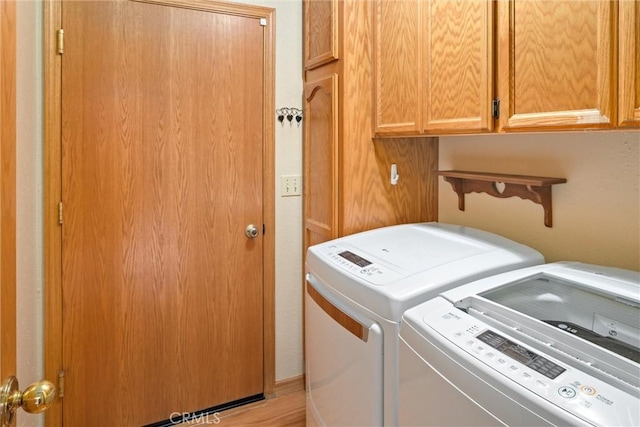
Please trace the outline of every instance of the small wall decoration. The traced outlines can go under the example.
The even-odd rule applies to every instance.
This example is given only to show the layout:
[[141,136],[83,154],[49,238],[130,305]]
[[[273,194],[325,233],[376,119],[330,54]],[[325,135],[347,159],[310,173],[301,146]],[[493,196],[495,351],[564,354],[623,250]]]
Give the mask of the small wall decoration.
[[284,127],[285,118],[289,123],[290,127],[292,126],[294,119],[298,127],[299,127],[303,117],[303,113],[301,109],[290,107],[285,107],[276,109],[277,119]]

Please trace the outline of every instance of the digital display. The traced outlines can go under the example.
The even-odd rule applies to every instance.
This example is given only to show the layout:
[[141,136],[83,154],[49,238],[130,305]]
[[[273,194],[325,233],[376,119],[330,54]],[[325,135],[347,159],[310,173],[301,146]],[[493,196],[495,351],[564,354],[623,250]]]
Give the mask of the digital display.
[[524,347],[505,338],[498,334],[491,331],[485,331],[476,337],[483,342],[520,363],[549,378],[554,379],[566,370],[566,369],[529,350]]
[[372,263],[365,259],[349,251],[344,251],[338,254],[338,255],[352,263],[360,267],[365,267],[371,264],[373,264]]
[[511,342],[506,339],[501,345],[496,348],[499,351],[509,356],[522,364],[527,365],[538,355],[532,352],[531,352],[519,345]]

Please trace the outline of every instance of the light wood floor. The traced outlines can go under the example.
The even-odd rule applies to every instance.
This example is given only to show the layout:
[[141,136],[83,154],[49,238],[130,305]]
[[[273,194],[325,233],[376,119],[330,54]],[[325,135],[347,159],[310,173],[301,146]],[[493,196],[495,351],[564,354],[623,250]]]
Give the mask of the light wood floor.
[[[304,427],[306,422],[305,409],[305,392],[302,390],[280,396],[275,398],[246,405],[223,412],[215,417],[211,416],[208,419],[212,425],[215,421],[220,420],[216,424],[221,427],[246,427],[250,426],[287,427]],[[197,425],[202,426],[202,423],[185,423],[178,425],[185,427],[189,426],[193,427]]]

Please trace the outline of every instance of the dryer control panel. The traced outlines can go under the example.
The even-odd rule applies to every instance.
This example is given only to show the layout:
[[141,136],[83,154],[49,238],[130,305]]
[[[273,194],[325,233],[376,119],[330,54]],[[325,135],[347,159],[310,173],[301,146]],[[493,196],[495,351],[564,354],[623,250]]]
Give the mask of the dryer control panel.
[[364,255],[355,252],[355,250],[347,248],[339,244],[332,244],[320,248],[321,253],[327,260],[340,268],[349,272],[367,281],[377,285],[383,285],[401,278],[400,274]]
[[639,399],[589,374],[587,366],[581,371],[554,358],[552,348],[547,355],[501,331],[497,331],[478,319],[454,307],[447,301],[439,297],[420,306],[422,317],[422,333],[439,335],[465,354],[482,362],[487,368],[486,372],[497,372],[512,381],[513,391],[523,393],[522,388],[534,393],[551,403],[588,422],[597,425],[640,425]]

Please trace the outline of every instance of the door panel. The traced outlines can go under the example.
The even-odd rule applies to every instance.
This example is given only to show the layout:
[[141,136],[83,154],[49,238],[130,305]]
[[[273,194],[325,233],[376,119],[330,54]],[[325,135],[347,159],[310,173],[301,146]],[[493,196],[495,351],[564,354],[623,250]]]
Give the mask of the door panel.
[[[306,284],[305,301],[306,390],[307,396],[307,410],[315,420],[320,416],[325,426],[379,426],[383,425],[383,377],[383,332],[380,324],[356,312],[337,307],[328,295],[322,293],[327,287],[310,275],[312,279]],[[358,404],[354,405],[352,400],[345,396],[357,396]]]
[[503,130],[570,128],[610,128],[613,122],[614,104],[613,93],[615,78],[612,74],[615,69],[615,39],[612,24],[616,3],[607,1],[578,1],[511,0],[498,3],[498,95],[501,101],[500,126]]
[[338,224],[336,212],[338,208],[338,192],[337,188],[338,170],[338,103],[337,99],[338,87],[338,77],[334,73],[324,78],[305,84],[305,145],[304,176],[309,178],[304,181],[304,194],[305,228],[304,245],[305,251],[309,246],[338,237]]
[[470,1],[430,0],[424,4],[424,22],[428,23],[424,36],[426,48],[423,74],[421,78],[425,79],[424,94],[424,127],[427,133],[468,132],[484,132],[492,130],[491,101],[493,94],[493,1]]
[[141,425],[168,419],[173,412],[191,412],[263,392],[263,303],[262,236],[249,240],[243,232],[248,223],[262,224],[263,29],[257,19],[125,1],[63,3],[65,50],[62,67],[62,192],[64,219],[62,234],[63,290],[63,364],[65,371],[64,425]]
[[421,14],[424,4],[419,0],[401,0],[397,1],[379,1],[375,2],[374,27],[375,48],[374,53],[375,69],[374,106],[374,131],[379,135],[419,134],[422,129],[422,111],[423,76],[421,72],[421,63],[424,31]]
[[339,48],[337,28],[338,26],[338,0],[305,0],[304,5],[304,25],[306,29],[304,32],[305,40],[304,38],[305,69],[312,69],[338,59],[339,55]]

